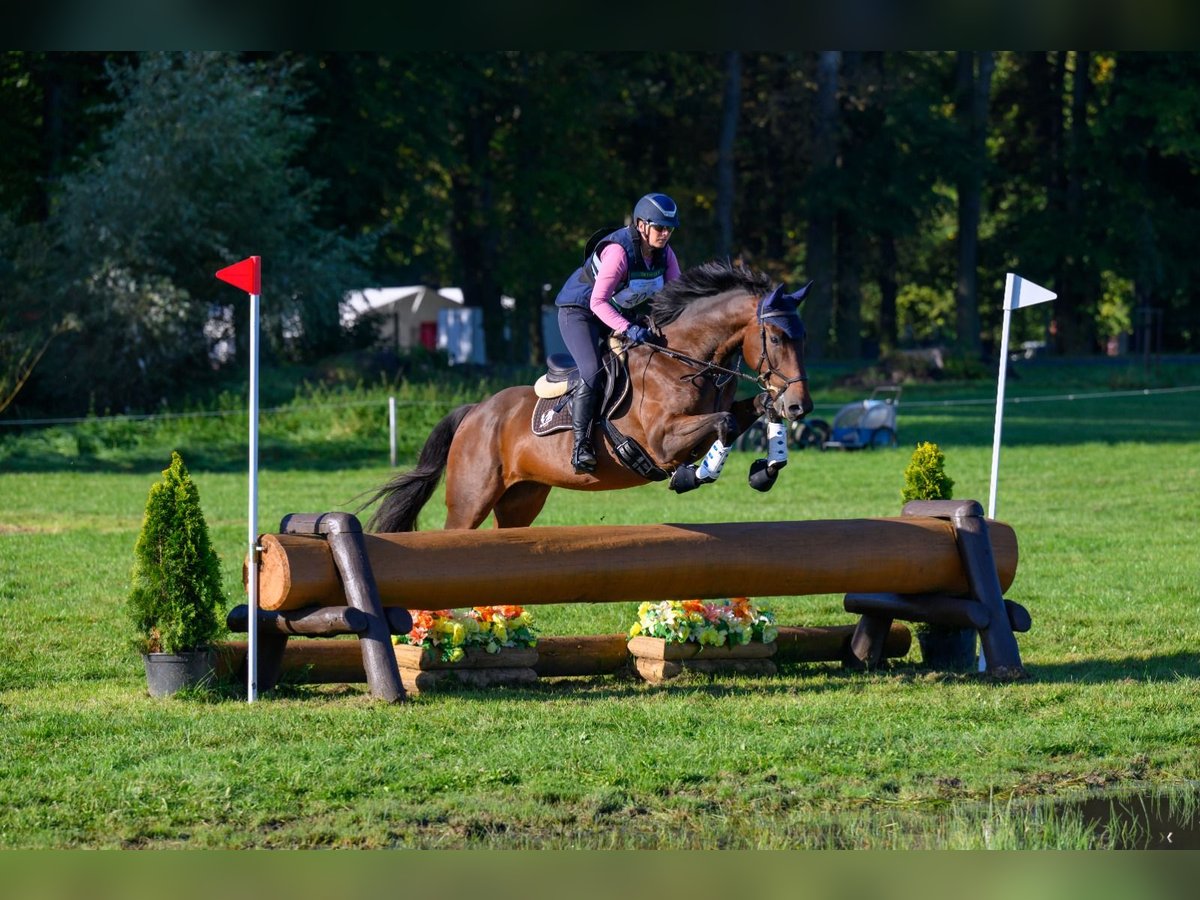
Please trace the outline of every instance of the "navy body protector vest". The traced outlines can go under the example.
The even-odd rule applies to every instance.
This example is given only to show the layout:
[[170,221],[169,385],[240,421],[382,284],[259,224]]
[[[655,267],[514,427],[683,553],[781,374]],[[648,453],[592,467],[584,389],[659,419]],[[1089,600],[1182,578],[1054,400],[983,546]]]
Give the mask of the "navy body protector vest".
[[649,267],[645,264],[640,247],[640,237],[632,226],[606,232],[600,231],[588,241],[583,265],[568,278],[556,298],[556,306],[588,306],[600,264],[600,253],[611,244],[618,244],[625,250],[627,265],[627,276],[610,299],[611,304],[624,314],[645,302],[664,286],[666,266],[666,249],[654,250]]

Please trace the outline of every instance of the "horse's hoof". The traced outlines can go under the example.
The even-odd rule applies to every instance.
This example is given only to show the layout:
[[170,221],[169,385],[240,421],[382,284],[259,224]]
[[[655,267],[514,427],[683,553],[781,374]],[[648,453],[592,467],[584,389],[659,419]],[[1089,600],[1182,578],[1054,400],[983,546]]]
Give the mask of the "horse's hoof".
[[765,459],[760,458],[753,462],[750,470],[749,479],[750,486],[757,491],[762,492],[770,491],[776,480],[779,467],[772,465]]
[[697,478],[697,467],[693,465],[679,466],[672,474],[669,483],[669,489],[680,494],[696,489],[702,484],[710,482],[706,479]]

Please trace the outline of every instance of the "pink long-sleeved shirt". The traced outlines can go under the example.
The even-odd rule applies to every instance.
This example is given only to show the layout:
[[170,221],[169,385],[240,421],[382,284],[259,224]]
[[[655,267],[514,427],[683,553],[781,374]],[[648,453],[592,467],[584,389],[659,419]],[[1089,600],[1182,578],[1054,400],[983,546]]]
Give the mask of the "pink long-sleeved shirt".
[[[609,301],[628,273],[628,265],[625,251],[620,245],[613,243],[604,248],[600,256],[600,264],[589,303],[592,313],[617,334],[623,334],[630,324]],[[664,274],[664,283],[678,279],[680,275],[680,266],[672,248],[666,247],[666,266]]]

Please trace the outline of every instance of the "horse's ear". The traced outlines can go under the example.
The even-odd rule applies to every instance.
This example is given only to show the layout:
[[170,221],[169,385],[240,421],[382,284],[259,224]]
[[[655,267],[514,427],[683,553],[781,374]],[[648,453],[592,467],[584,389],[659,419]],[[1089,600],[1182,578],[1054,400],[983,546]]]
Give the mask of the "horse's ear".
[[784,295],[785,299],[789,300],[798,308],[805,300],[808,292],[814,282],[811,280],[795,292]]

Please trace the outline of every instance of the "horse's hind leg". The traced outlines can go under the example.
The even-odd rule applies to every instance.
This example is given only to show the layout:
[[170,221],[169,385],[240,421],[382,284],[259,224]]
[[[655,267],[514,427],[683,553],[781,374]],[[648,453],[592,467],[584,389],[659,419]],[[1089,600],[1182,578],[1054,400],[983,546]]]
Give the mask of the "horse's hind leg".
[[465,442],[469,449],[461,452],[457,443],[451,452],[451,463],[447,470],[445,500],[447,514],[444,529],[476,529],[484,522],[505,493],[505,487],[500,472],[491,460],[482,457],[479,446],[470,442]]
[[531,525],[543,508],[551,489],[549,486],[532,482],[520,482],[509,487],[494,506],[496,526],[500,528],[523,527]]

